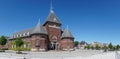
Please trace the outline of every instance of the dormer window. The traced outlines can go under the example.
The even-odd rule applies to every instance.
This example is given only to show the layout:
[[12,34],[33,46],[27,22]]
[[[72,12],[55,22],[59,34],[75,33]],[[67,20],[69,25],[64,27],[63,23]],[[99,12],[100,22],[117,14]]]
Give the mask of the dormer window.
[[56,18],[52,19],[55,21],[56,21]]

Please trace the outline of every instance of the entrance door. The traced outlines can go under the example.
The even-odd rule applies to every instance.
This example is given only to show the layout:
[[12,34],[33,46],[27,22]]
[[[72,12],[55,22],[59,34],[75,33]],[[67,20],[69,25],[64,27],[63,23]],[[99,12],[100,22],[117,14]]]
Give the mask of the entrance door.
[[53,50],[56,50],[56,43],[54,43],[53,46]]
[[57,37],[55,36],[52,37],[53,40],[50,45],[50,49],[53,50],[57,50],[58,49],[57,45],[58,47],[57,42]]
[[55,50],[56,48],[56,43],[51,43],[50,46],[50,50]]

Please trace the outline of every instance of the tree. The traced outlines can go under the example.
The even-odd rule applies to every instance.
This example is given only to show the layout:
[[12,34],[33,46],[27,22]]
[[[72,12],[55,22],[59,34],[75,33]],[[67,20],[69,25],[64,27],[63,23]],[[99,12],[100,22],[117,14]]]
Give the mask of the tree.
[[108,48],[105,44],[102,48],[105,50],[109,49]]
[[91,46],[91,49],[94,50],[94,48],[95,47]]
[[79,43],[80,42],[76,41],[74,43],[74,47],[77,47]]
[[100,48],[101,47],[97,44],[95,47],[96,50],[99,50]]
[[90,49],[90,45],[88,45],[87,44],[86,49]]
[[111,51],[113,48],[113,46],[111,42],[108,46]]
[[6,36],[1,36],[0,39],[0,44],[2,47],[3,50],[3,46],[6,45],[7,41],[8,40],[4,37]]
[[[20,48],[24,43],[21,38],[16,38],[14,42],[15,42],[16,47]],[[17,53],[19,53],[17,54],[21,53],[19,48]]]
[[118,44],[116,47],[116,50],[119,50],[120,48],[120,46]]
[[107,52],[108,46],[106,45],[105,45],[101,48],[105,51],[103,52]]

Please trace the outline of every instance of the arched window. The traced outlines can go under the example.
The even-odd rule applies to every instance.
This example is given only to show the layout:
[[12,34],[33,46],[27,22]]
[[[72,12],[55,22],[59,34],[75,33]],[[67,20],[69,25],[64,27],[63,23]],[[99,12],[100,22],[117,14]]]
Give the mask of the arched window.
[[36,37],[35,45],[38,50],[40,47],[40,36],[39,35],[37,36]]
[[36,39],[36,46],[37,48],[40,47],[40,40],[38,39]]
[[58,42],[57,41],[57,37],[55,36],[52,37],[54,43]]

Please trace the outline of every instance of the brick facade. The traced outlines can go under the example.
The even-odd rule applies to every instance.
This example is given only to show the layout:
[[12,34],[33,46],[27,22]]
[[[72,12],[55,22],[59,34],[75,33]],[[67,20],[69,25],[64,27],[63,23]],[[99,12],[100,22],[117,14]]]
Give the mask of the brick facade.
[[74,40],[72,39],[62,39],[61,42],[61,49],[64,50],[75,50],[73,49],[74,47]]
[[[41,51],[56,50],[74,50],[74,45],[73,41],[74,43],[74,38],[71,33],[70,33],[68,29],[66,31],[62,31],[61,26],[62,25],[59,21],[58,19],[53,12],[52,10],[48,16],[47,20],[42,27],[39,22],[36,27],[36,28],[31,29],[23,31],[22,32],[22,33],[24,37],[22,37],[23,41],[29,42],[29,43],[31,47],[31,51]],[[15,37],[16,38],[20,36],[22,36],[20,31],[19,33],[18,31],[18,33],[16,33],[13,35],[13,39],[12,39],[13,41]],[[26,32],[28,35],[29,36],[25,36]]]

